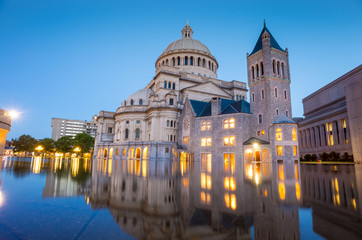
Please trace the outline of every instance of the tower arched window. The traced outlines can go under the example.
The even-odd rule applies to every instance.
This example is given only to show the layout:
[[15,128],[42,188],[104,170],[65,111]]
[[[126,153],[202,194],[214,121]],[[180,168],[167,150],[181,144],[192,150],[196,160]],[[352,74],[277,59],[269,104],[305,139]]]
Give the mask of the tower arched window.
[[211,67],[212,69],[210,70],[214,71],[214,63],[211,63]]
[[172,83],[172,89],[175,90],[175,83]]
[[177,65],[180,65],[181,64],[181,60],[180,57],[177,57]]
[[288,91],[284,90],[284,98],[287,99],[287,92]]
[[274,68],[276,68],[275,64],[275,60],[273,60],[273,65],[272,63],[273,67],[273,73],[275,74],[276,73],[276,69]]
[[259,114],[258,119],[259,124],[263,123],[262,122],[262,116],[263,115]]
[[211,64],[209,60],[208,63],[208,68],[211,69]]
[[175,66],[176,64],[175,58],[172,58],[172,65]]
[[260,65],[256,64],[256,73],[257,79],[259,76],[259,66]]
[[281,74],[284,78],[285,74],[284,67],[284,63],[281,63]]
[[288,114],[289,116],[287,109],[286,111],[286,115],[288,118]]
[[130,105],[134,105],[134,100],[132,98],[130,101]]
[[275,89],[275,96],[277,99],[278,95],[278,91],[276,87]]
[[198,58],[197,62],[197,66],[200,66],[201,64],[201,58]]
[[188,57],[186,55],[185,60],[185,65],[188,65]]
[[254,103],[255,99],[255,95],[256,94],[252,93],[252,100]]
[[265,96],[264,95],[264,90],[262,88],[261,93],[261,97],[263,100]]
[[194,60],[194,59],[191,55],[190,60],[190,65],[193,65],[194,63],[193,64]]
[[276,110],[276,114],[278,117],[279,113],[279,110],[277,108]]
[[280,75],[280,63],[278,60],[277,65],[277,74]]
[[261,74],[262,77],[264,75],[264,71],[263,62],[260,62]]
[[138,127],[135,131],[135,138],[138,139],[140,138],[140,130]]
[[125,139],[128,139],[129,137],[129,130],[127,129],[125,129]]
[[254,66],[253,65],[251,71],[252,69],[252,79],[256,79],[255,78]]
[[143,99],[139,99],[139,105],[143,105]]
[[173,127],[173,121],[170,121],[170,127]]

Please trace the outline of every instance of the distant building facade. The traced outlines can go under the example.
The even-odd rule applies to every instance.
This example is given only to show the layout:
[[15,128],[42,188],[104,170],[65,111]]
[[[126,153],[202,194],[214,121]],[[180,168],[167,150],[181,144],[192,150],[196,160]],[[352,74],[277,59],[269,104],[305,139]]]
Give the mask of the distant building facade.
[[156,75],[146,87],[133,94],[125,100],[116,112],[101,111],[97,119],[98,127],[95,145],[96,156],[110,157],[114,154],[134,158],[157,157],[161,152],[164,157],[169,157],[175,148],[182,148],[188,153],[215,148],[222,150],[228,149],[242,159],[253,161],[286,160],[297,160],[299,155],[297,132],[297,124],[291,120],[292,114],[290,96],[290,76],[288,50],[283,50],[268,30],[265,25],[251,54],[247,56],[248,70],[248,84],[250,88],[250,103],[246,102],[247,87],[245,82],[234,81],[228,82],[217,78],[218,63],[207,47],[199,41],[193,39],[193,31],[188,24],[182,30],[182,38],[171,43],[163,52],[156,62]]
[[2,109],[0,109],[0,155],[3,155],[5,146],[7,133],[10,132],[12,119],[8,112]]
[[73,137],[80,133],[86,133],[92,136],[93,137],[95,137],[97,129],[97,125],[96,116],[93,116],[91,121],[87,121],[73,120],[57,118],[52,118],[52,124],[51,122],[52,130],[52,139],[56,141],[58,139],[61,137],[65,136],[69,136]]
[[304,114],[305,118],[298,122],[299,128],[299,136],[300,152],[303,157],[306,154],[320,154],[324,152],[328,153],[333,151],[343,155],[344,153],[353,154],[355,161],[362,161],[362,96],[361,92],[362,86],[362,64],[354,69],[332,82],[303,99]]

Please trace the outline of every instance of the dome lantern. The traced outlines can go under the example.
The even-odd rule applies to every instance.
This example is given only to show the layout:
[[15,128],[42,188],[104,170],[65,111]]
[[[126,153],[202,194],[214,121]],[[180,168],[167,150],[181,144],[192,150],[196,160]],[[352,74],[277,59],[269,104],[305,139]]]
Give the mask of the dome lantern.
[[187,23],[181,32],[182,32],[182,38],[192,38],[193,31],[191,27],[188,23],[188,20]]

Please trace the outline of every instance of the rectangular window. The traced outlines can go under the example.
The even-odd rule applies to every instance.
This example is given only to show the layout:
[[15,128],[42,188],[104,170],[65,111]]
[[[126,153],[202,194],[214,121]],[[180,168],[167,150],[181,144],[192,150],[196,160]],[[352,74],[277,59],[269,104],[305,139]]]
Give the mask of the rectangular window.
[[140,120],[138,120],[137,119],[136,124],[140,124]]
[[262,135],[265,135],[265,131],[263,129],[261,132]]
[[261,98],[264,99],[264,90],[262,90],[261,93]]
[[334,145],[333,134],[332,124],[330,123],[326,123],[326,127],[328,135],[328,144],[329,146],[333,146]]
[[283,146],[277,146],[277,156],[282,156],[283,154]]
[[225,172],[229,172],[229,171],[233,174],[235,171],[235,153],[224,153],[224,170]]
[[112,127],[108,127],[108,133],[112,133]]
[[211,137],[206,137],[208,138],[201,138],[201,146],[211,146]]
[[185,136],[187,137],[183,137],[183,144],[187,144],[191,141],[190,140],[189,136]]
[[201,131],[209,131],[211,128],[211,121],[202,121],[201,124]]
[[281,128],[277,128],[279,129],[276,129],[276,140],[278,141],[282,141],[282,132]]
[[297,146],[293,146],[293,155],[296,156],[297,156]]
[[335,121],[336,130],[337,138],[337,144],[340,144],[340,139],[339,130],[338,121]]
[[235,136],[226,136],[228,137],[224,137],[224,146],[234,146],[235,144]]
[[278,179],[282,181],[284,180],[284,167],[283,163],[278,163]]
[[169,105],[173,105],[174,104],[174,100],[175,99],[171,98],[169,100]]
[[229,119],[225,119],[223,123],[223,127],[224,129],[235,128],[235,119],[233,118]]
[[210,153],[202,153],[201,156],[201,171],[202,171],[206,172],[211,173],[212,167],[212,154]]
[[255,100],[254,93],[252,93],[252,100],[254,103]]
[[348,140],[347,131],[346,123],[345,119],[342,119],[342,123],[344,136],[344,141],[347,145],[348,144]]

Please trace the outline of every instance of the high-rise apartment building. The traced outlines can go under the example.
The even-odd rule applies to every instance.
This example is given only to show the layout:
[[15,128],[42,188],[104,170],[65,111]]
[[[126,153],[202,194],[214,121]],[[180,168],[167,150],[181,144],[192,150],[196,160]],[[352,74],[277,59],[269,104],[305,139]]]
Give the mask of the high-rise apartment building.
[[80,133],[86,133],[92,136],[93,137],[95,137],[97,129],[97,123],[96,119],[97,117],[98,116],[94,115],[91,121],[87,121],[73,120],[57,118],[52,118],[52,139],[55,140],[59,139],[60,137],[67,136],[71,136],[73,137]]

